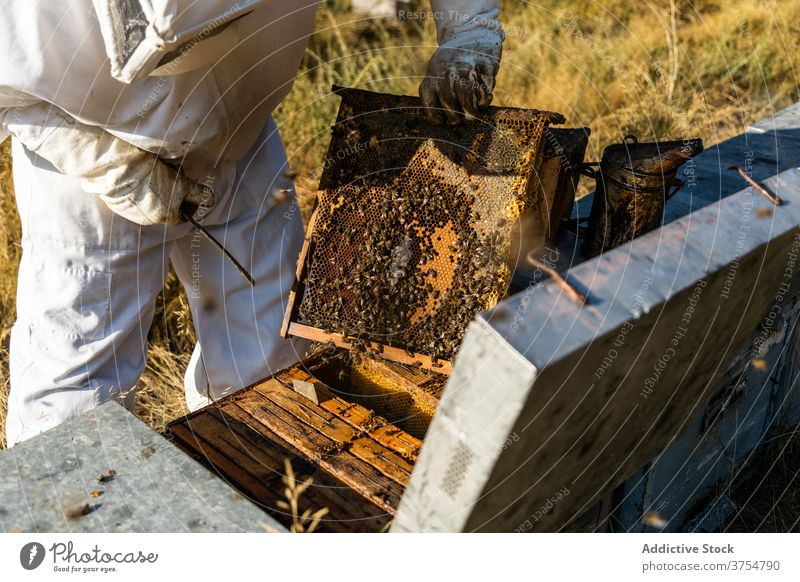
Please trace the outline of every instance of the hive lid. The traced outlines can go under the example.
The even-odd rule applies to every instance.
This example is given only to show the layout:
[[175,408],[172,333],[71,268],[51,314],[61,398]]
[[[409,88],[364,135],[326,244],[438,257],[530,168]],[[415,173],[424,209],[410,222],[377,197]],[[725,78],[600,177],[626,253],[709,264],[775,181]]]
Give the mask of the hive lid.
[[452,127],[428,125],[420,99],[333,87],[342,100],[332,135],[314,210],[307,231],[285,317],[282,334],[329,342],[352,350],[377,352],[388,359],[447,373],[467,325],[477,313],[495,305],[505,294],[511,274],[511,246],[515,224],[522,211],[541,202],[539,175],[545,126],[565,121],[561,115],[552,112],[492,107],[475,124]]

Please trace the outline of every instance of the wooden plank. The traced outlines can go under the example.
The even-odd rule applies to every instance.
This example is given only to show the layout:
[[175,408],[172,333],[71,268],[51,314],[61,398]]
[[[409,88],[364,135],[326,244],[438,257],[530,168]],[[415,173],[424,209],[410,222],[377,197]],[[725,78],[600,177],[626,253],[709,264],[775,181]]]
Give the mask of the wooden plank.
[[[312,511],[325,507],[331,512],[324,520],[326,528],[344,531],[349,531],[350,526],[345,522],[357,522],[374,521],[377,517],[379,521],[371,524],[378,532],[388,519],[385,512],[359,495],[344,483],[310,464],[304,459],[293,454],[278,436],[273,434],[268,438],[245,425],[226,415],[224,411],[214,409],[210,411],[208,417],[216,419],[219,424],[218,429],[238,436],[242,445],[234,459],[240,462],[245,455],[256,449],[261,455],[257,463],[269,462],[263,457],[266,453],[279,464],[278,475],[282,478],[284,473],[283,458],[291,460],[300,482],[311,476],[315,483],[303,493]],[[260,479],[268,478],[269,474],[259,474],[257,465],[248,469],[250,473]],[[280,479],[277,483],[273,481],[268,485],[275,491],[282,493],[284,487]],[[222,440],[214,434],[205,439],[216,444]],[[307,468],[298,470],[296,461],[301,461]],[[227,438],[228,442],[238,440]],[[366,527],[365,523],[360,524]]]
[[[402,349],[370,342],[365,342],[387,359],[412,366],[416,362],[420,362],[423,368],[438,373],[448,375],[452,372],[452,363],[444,360],[435,360],[425,355],[406,351]],[[288,328],[288,335],[325,343],[330,342],[340,348],[349,350],[353,347],[341,334],[333,332],[327,333],[319,329],[303,324],[292,322]]]
[[405,460],[399,455],[393,453],[370,438],[366,437],[362,437],[355,440],[350,447],[350,452],[354,455],[381,471],[383,474],[392,479],[404,487],[407,485],[413,466]]
[[310,426],[298,422],[288,413],[260,394],[250,393],[248,400],[240,400],[233,404],[275,433],[343,482],[349,485],[388,512],[394,513],[402,495],[402,488],[372,467],[341,448],[340,444],[327,437]]
[[[275,482],[276,475],[264,471],[264,466],[247,459],[249,455],[217,438],[220,428],[213,425],[214,419],[211,415],[196,417],[193,426],[175,426],[173,432],[177,441],[196,455],[198,459],[213,470],[218,472],[226,481],[247,495],[285,525],[292,525],[292,516],[286,510],[279,507],[277,503],[287,501],[282,493],[284,488],[280,478],[283,472],[282,466]],[[348,524],[355,519],[344,509],[352,505],[352,500],[348,503],[334,497],[324,495],[325,489],[313,486],[306,490],[300,500],[300,514],[308,509],[313,512],[323,508],[328,508],[329,512],[321,522],[321,531],[342,532],[353,531]],[[309,475],[296,475],[301,482]]]
[[[330,507],[335,519],[348,522],[348,527],[380,528],[390,519],[396,509],[417,457],[421,442],[377,416],[370,410],[341,398],[306,370],[320,364],[324,354],[319,354],[249,388],[227,397],[201,411],[194,412],[172,426],[179,426],[176,436],[192,430],[204,444],[200,453],[212,451],[206,462],[226,473],[232,481],[241,481],[243,488],[256,497],[275,501],[274,495],[282,490],[280,479],[284,458],[316,464],[319,468],[313,475],[316,482],[327,486],[308,489],[316,507]],[[313,381],[318,388],[319,406],[289,388],[294,380]],[[429,375],[416,369],[407,370],[401,368],[401,381],[408,383],[431,379]],[[272,498],[263,488],[270,488]],[[198,447],[187,442],[186,447]]]
[[377,533],[385,531],[387,526],[393,518],[393,512],[387,512],[319,467],[313,475],[314,486],[308,490],[315,489],[315,493],[332,512],[324,518],[327,529],[334,531],[328,522],[336,522],[336,530],[357,533]]
[[[397,453],[405,459],[415,462],[422,444],[420,440],[410,435],[398,427],[387,422],[362,405],[350,402],[338,396],[327,387],[323,385],[318,387],[320,399],[320,406],[335,415],[355,428],[366,431],[370,437],[380,444]],[[283,382],[291,383],[293,378],[307,379],[312,377],[300,368],[300,364],[276,375],[275,378]],[[313,365],[313,361],[309,360],[303,365]]]
[[224,445],[222,452],[208,441],[198,432],[182,425],[176,425],[171,429],[176,441],[182,448],[198,460],[218,473],[225,481],[246,493],[252,500],[257,502],[270,511],[275,512],[277,501],[282,498],[264,481],[257,478],[247,471],[243,469],[239,463],[233,461],[229,449],[226,453]]
[[326,457],[320,462],[320,467],[337,477],[390,514],[394,515],[400,502],[404,490],[403,486],[379,472],[371,465],[354,456],[349,451]]
[[287,306],[281,328],[280,335],[285,338],[290,335],[290,323],[298,318],[299,314],[299,309],[305,290],[304,282],[308,262],[307,259],[311,252],[313,244],[312,234],[314,230],[318,216],[319,208],[320,192],[318,192],[315,201],[314,208],[307,227],[303,245],[296,266],[295,278],[287,300]]
[[229,458],[235,458],[241,468],[248,471],[262,482],[271,483],[275,481],[279,482],[284,473],[283,458],[270,455],[263,446],[259,446],[231,430],[231,427],[209,411],[209,413],[197,416],[180,425],[211,444],[219,451],[229,454]]
[[397,452],[404,458],[416,463],[422,444],[422,442],[404,431],[393,425],[388,424],[379,427],[370,433],[371,437],[388,448]]
[[[223,407],[214,407],[206,409],[206,414],[215,418],[244,441],[251,443],[253,447],[268,455],[280,466],[279,470],[283,472],[283,464],[285,459],[292,461],[299,459],[305,460],[301,452],[282,439],[275,433],[258,423],[236,406],[229,404]],[[312,466],[311,461],[306,461],[308,465]]]
[[289,459],[295,467],[298,461],[308,466],[304,471],[295,469],[301,479],[311,475],[318,487],[312,487],[306,492],[317,507],[328,507],[331,511],[331,519],[349,522],[373,521],[374,531],[380,531],[387,519],[385,512],[359,495],[339,480],[309,463],[296,449],[284,441],[276,434],[261,426],[259,431],[239,420],[234,416],[239,409],[235,407],[226,407],[222,409],[213,408],[208,410],[208,414],[216,418],[237,435],[280,463],[282,472],[284,459]]
[[552,194],[547,197],[549,204],[549,210],[547,218],[549,220],[547,238],[552,243],[557,242],[562,226],[562,221],[569,218],[574,203],[590,132],[590,128],[560,128],[548,127],[545,133],[545,152],[551,159],[556,160],[558,169],[557,179]]
[[[307,492],[316,507],[328,507],[331,511],[331,520],[339,521],[351,528],[357,525],[369,531],[380,531],[393,514],[366,498],[344,481],[319,467],[311,476],[320,487],[309,488]],[[256,421],[246,412],[234,405],[230,405],[221,410],[213,409],[208,412],[226,423],[233,431],[251,441],[262,450],[276,450],[278,455],[293,461],[298,459],[308,462],[301,452],[278,435]]]
[[246,398],[237,401],[226,407],[225,412],[231,413],[234,406],[253,419],[247,423],[255,428],[262,425],[279,436],[310,460],[316,463],[320,462],[323,456],[340,448],[337,443],[310,426],[300,422],[265,397],[251,390]]
[[[277,382],[288,388],[292,388],[294,380],[305,381],[316,381],[317,379],[308,372],[307,368],[316,366],[321,358],[316,356],[311,356],[313,357],[284,370],[278,372],[270,379],[264,382],[265,385],[271,382]],[[264,389],[268,389],[267,385]]]
[[[362,432],[356,430],[333,414],[307,400],[300,395],[294,394],[282,387],[278,390],[272,384],[270,389],[263,394],[299,420],[313,427],[329,438],[339,443],[348,443],[350,452],[372,466],[386,476],[405,486],[412,469],[412,465],[388,448],[367,436],[356,439],[357,435]],[[258,393],[264,385],[254,388]]]
[[524,220],[526,235],[549,240],[552,236],[551,231],[551,220],[555,201],[558,191],[561,174],[561,160],[555,155],[550,156],[544,155],[537,174],[539,178],[541,191],[543,195],[539,203],[530,208],[526,208],[524,215],[531,220]]
[[379,420],[373,412],[359,404],[350,402],[336,396],[332,393],[328,392],[320,402],[320,406],[335,415],[355,428],[365,431],[369,431],[381,425],[386,423]]
[[301,395],[286,389],[281,386],[281,390],[271,389],[263,391],[265,385],[259,385],[254,390],[269,399],[304,423],[310,425],[330,439],[338,443],[346,443],[352,441],[356,434],[356,430],[343,421],[320,406],[315,404]]

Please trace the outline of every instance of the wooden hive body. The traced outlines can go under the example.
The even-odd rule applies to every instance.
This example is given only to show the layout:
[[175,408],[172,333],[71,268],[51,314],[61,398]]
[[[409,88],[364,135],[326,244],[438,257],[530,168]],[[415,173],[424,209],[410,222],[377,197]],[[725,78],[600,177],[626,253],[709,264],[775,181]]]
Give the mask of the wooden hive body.
[[345,351],[319,353],[265,380],[172,423],[167,432],[177,445],[211,468],[286,524],[291,526],[292,514],[283,507],[286,472],[283,459],[288,459],[299,483],[313,477],[313,483],[301,496],[300,511],[328,509],[320,524],[321,531],[380,531],[390,522],[396,510],[423,442],[401,426],[422,437],[430,420],[425,407],[435,408],[446,377],[380,360],[352,361]]

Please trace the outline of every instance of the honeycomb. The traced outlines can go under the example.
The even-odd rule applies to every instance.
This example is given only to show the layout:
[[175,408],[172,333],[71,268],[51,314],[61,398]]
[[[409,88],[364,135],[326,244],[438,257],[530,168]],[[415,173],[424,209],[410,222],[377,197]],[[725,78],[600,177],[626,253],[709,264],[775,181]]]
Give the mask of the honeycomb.
[[372,410],[378,411],[380,415],[418,439],[423,440],[437,407],[446,382],[446,376],[431,377],[431,380],[418,387],[418,391],[413,392],[374,368],[357,361],[351,369],[351,386],[353,394],[348,395],[354,400]]
[[453,127],[428,125],[419,99],[338,88],[342,101],[327,156],[310,233],[311,239],[299,312],[302,322],[329,334],[336,331],[354,343],[369,341],[405,349],[409,355],[424,354],[439,360],[451,360],[469,323],[477,313],[495,305],[506,293],[511,273],[510,255],[514,225],[523,210],[539,203],[541,196],[537,172],[542,158],[543,130],[548,124],[564,122],[560,114],[531,110],[492,108],[477,123]]

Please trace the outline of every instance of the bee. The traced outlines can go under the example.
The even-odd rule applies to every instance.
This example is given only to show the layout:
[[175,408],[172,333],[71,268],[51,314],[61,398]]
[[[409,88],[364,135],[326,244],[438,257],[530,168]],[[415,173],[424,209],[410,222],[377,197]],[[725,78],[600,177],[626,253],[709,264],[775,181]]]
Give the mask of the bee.
[[99,476],[98,481],[100,483],[107,483],[116,480],[116,472],[114,469],[110,469],[107,473]]

